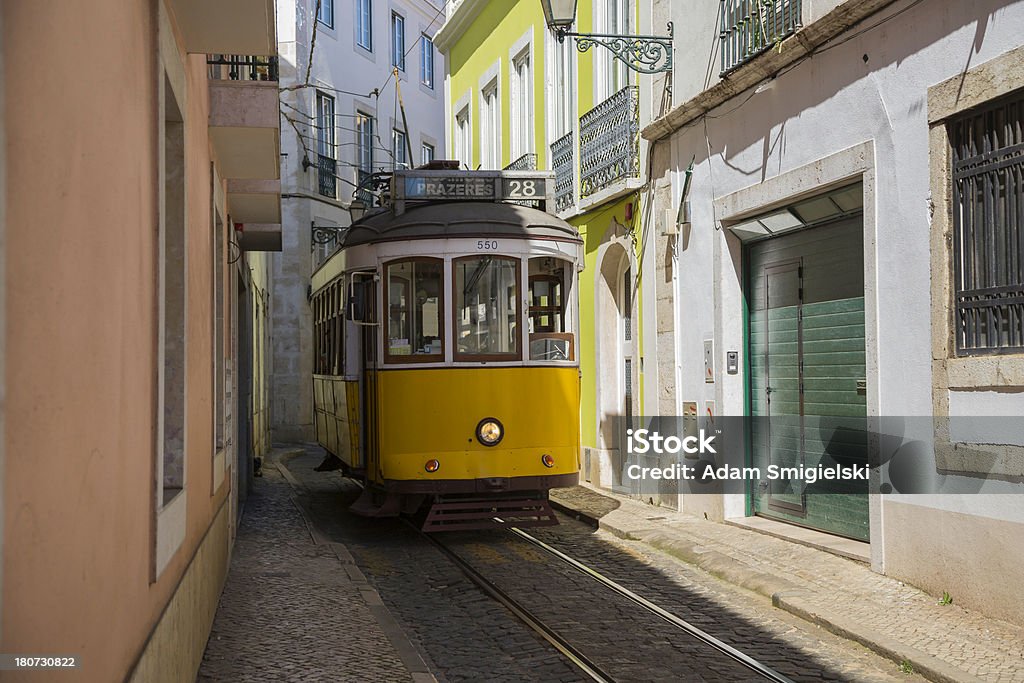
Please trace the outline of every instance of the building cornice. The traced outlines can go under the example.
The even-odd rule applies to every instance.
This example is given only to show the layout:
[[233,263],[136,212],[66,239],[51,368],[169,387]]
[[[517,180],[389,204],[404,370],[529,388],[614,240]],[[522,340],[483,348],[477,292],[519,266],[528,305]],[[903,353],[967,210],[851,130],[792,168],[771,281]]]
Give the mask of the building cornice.
[[741,93],[768,79],[773,78],[783,69],[807,57],[823,45],[837,37],[868,17],[894,2],[896,0],[847,0],[827,14],[784,40],[779,49],[771,49],[756,57],[738,68],[713,86],[674,108],[642,129],[641,134],[644,139],[651,141],[661,140]]
[[454,43],[465,31],[480,14],[487,4],[487,0],[462,0],[453,13],[435,35],[433,40],[435,45],[446,56]]

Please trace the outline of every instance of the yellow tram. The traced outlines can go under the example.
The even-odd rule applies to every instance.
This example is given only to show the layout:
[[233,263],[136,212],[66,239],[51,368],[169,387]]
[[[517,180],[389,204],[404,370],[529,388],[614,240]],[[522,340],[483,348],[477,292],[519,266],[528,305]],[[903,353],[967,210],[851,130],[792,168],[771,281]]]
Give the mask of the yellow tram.
[[443,170],[395,171],[388,200],[356,222],[341,236],[337,250],[313,275],[315,428],[318,442],[342,462],[345,473],[366,483],[364,493],[351,509],[368,516],[391,516],[429,506],[423,529],[442,530],[513,524],[523,526],[557,523],[547,501],[548,489],[578,483],[580,446],[577,276],[582,264],[582,239],[572,226],[553,215],[553,174],[533,171],[484,172]]

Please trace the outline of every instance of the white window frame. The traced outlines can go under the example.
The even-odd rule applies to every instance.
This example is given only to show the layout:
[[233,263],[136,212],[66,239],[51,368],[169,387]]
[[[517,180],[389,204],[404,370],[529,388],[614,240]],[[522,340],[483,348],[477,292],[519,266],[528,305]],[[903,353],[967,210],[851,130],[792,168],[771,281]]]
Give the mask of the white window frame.
[[334,28],[334,0],[319,0],[319,11],[317,16],[317,20],[329,28]]
[[435,146],[429,143],[423,142],[421,144],[421,165],[425,165],[433,161],[436,157],[436,151]]
[[337,159],[337,154],[335,127],[335,98],[318,90],[316,96],[317,153],[332,159]]
[[372,0],[356,0],[354,4],[355,12],[355,21],[356,45],[372,53],[373,47],[372,28],[373,24],[372,17],[373,11]]
[[534,122],[533,95],[533,72],[532,45],[528,44],[517,53],[510,61],[510,161],[514,161],[525,155],[534,151],[534,141],[533,126]]
[[405,46],[405,17],[397,12],[392,10],[391,15],[391,65],[404,73],[406,69]]
[[577,87],[576,50],[571,41],[559,42],[553,34],[547,36],[547,89],[547,140],[549,144],[575,130],[577,122]]
[[457,112],[453,119],[454,127],[452,142],[453,158],[469,169],[473,167],[472,153],[471,114],[469,103],[467,101],[462,107],[457,108]]
[[[630,83],[630,72],[624,63],[616,58],[611,51],[603,50],[595,58],[594,79],[594,105],[603,102]],[[595,32],[608,34],[625,35],[630,34],[632,3],[627,0],[594,0]]]
[[407,144],[407,135],[404,131],[397,128],[392,128],[392,147],[393,169],[405,169],[411,167],[411,160],[408,159]]
[[[373,151],[376,120],[375,116],[365,111],[357,109],[355,118],[356,166],[360,174],[368,174],[373,173],[373,164],[374,158]],[[357,178],[357,182],[362,180]]]
[[494,78],[480,89],[480,123],[479,127],[480,139],[480,165],[483,170],[494,170],[500,167],[501,120],[500,115],[501,100],[499,82],[497,77]]
[[434,89],[434,45],[432,40],[425,34],[421,34],[420,41],[421,72],[420,76],[421,84],[431,89]]

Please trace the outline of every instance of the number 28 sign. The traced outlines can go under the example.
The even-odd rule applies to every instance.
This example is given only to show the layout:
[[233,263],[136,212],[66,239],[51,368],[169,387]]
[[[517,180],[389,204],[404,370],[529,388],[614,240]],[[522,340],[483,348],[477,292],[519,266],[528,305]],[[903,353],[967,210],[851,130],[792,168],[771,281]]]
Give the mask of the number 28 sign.
[[502,194],[504,198],[519,200],[542,199],[546,196],[546,182],[544,178],[503,178]]

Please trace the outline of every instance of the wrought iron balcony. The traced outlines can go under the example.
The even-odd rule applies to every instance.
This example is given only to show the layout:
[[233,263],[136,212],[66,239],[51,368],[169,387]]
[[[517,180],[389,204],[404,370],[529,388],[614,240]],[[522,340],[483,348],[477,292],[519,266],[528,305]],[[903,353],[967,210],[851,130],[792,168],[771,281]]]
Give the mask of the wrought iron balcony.
[[596,106],[580,118],[580,197],[587,197],[620,180],[639,177],[639,90],[637,86],[627,86]]
[[337,179],[336,175],[337,163],[335,159],[318,153],[318,189],[320,195],[333,199],[337,199]]
[[506,166],[503,170],[537,170],[537,155],[533,153],[526,153]]
[[565,211],[575,203],[574,189],[574,167],[575,163],[574,142],[574,136],[572,130],[562,137],[551,143],[550,148],[551,167],[555,174],[555,207],[557,212]]
[[725,74],[760,54],[790,35],[802,26],[801,15],[801,0],[722,0],[720,7],[720,24],[722,28],[720,35],[721,74]]
[[278,81],[278,57],[212,54],[207,56],[207,62],[209,70],[209,79],[214,80],[255,81]]

